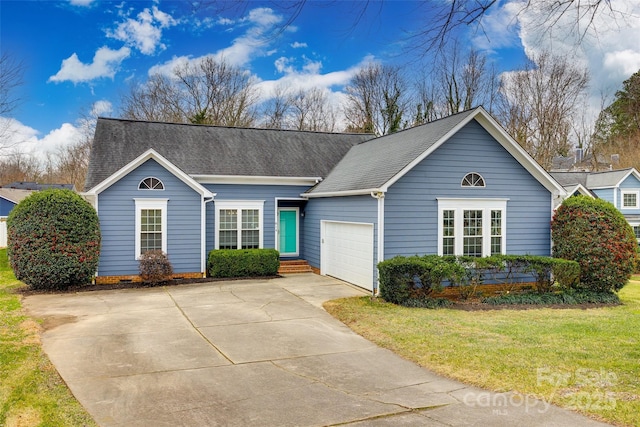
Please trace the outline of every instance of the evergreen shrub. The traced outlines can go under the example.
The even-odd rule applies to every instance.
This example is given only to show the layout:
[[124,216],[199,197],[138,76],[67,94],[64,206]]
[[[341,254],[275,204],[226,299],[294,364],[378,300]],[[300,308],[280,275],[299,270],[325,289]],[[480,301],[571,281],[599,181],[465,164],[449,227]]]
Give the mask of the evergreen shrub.
[[63,289],[73,285],[90,284],[97,269],[101,239],[98,216],[93,207],[73,191],[64,189],[50,189],[33,193],[14,207],[7,218],[8,252],[10,263],[16,277],[34,289],[48,290]]
[[208,272],[211,277],[222,278],[249,277],[272,276],[277,275],[280,263],[279,258],[279,252],[274,249],[246,249],[240,250],[228,249],[210,250],[208,260]]
[[633,230],[624,217],[612,204],[603,200],[590,198],[586,196],[575,196],[566,199],[554,214],[552,225],[553,253],[555,257],[577,261],[580,266],[579,288],[593,292],[611,292],[620,290],[627,282],[634,271],[638,250],[638,245]]

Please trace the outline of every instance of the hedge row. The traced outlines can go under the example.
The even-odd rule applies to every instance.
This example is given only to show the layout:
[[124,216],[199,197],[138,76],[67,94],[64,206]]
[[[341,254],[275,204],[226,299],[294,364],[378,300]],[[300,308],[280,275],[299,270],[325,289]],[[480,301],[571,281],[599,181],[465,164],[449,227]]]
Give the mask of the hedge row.
[[249,249],[241,250],[222,249],[209,251],[208,264],[208,272],[211,277],[222,278],[249,277],[272,276],[276,275],[280,264],[278,251],[274,249]]
[[500,284],[507,291],[524,281],[534,281],[536,290],[540,293],[547,293],[551,291],[554,284],[563,289],[572,289],[577,285],[580,272],[578,262],[539,256],[519,255],[498,255],[484,258],[427,255],[407,257],[399,256],[379,263],[380,294],[385,300],[393,303],[405,305],[411,300],[427,298],[433,294],[442,290],[444,284],[461,287],[461,295],[474,293],[476,286],[483,284]]

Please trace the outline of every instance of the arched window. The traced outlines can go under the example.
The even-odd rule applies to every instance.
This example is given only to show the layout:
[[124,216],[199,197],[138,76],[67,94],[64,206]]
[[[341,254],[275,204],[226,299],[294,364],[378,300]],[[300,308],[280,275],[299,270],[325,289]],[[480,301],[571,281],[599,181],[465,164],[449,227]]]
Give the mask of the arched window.
[[140,182],[138,188],[141,190],[164,190],[164,186],[162,182],[158,179],[154,177],[147,177]]
[[462,187],[485,187],[485,183],[484,179],[480,174],[473,172],[466,175],[465,175],[461,183]]

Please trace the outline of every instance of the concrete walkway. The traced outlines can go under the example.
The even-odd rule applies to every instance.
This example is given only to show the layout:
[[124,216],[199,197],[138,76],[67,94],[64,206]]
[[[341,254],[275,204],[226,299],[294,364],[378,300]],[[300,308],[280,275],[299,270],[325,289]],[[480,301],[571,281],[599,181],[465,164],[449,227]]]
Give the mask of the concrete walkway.
[[344,296],[365,295],[363,291],[332,279],[311,274],[304,274],[269,280],[219,282],[161,288],[90,292],[60,295],[36,295],[25,298],[24,305],[32,316],[44,319],[43,348],[76,397],[101,426],[323,426],[327,425],[374,426],[408,425],[437,426],[487,425],[496,426],[596,426],[601,424],[542,402],[508,394],[494,394],[438,376],[370,343],[327,314],[321,307],[323,301]]

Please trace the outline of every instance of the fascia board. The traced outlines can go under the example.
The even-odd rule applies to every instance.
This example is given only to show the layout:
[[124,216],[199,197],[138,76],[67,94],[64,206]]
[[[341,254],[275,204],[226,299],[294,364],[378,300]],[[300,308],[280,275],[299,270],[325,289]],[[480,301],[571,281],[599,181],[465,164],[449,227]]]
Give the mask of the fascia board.
[[152,159],[156,161],[163,167],[198,193],[207,198],[211,198],[215,195],[205,188],[192,178],[154,150],[149,149],[120,169],[103,181],[85,193],[88,195],[97,195],[111,186],[132,171],[148,160]]
[[474,116],[480,125],[490,134],[533,176],[546,188],[552,193],[556,192],[560,195],[564,195],[566,192],[563,187],[518,144],[491,116],[480,108]]
[[[479,114],[477,112],[474,114],[470,114],[442,137],[419,156],[407,165],[400,171],[387,181],[381,188],[382,192],[387,192],[390,186],[391,186],[421,162],[444,143],[446,141]],[[480,109],[476,110],[480,112]]]
[[201,184],[227,184],[250,185],[281,185],[283,186],[304,185],[312,186],[323,180],[321,177],[291,177],[269,176],[255,176],[233,175],[190,175],[197,182]]
[[372,188],[370,189],[365,189],[351,190],[331,192],[306,193],[302,193],[300,197],[309,198],[316,198],[339,197],[356,196],[365,195],[369,195],[373,193],[379,193],[384,191],[378,188]]

